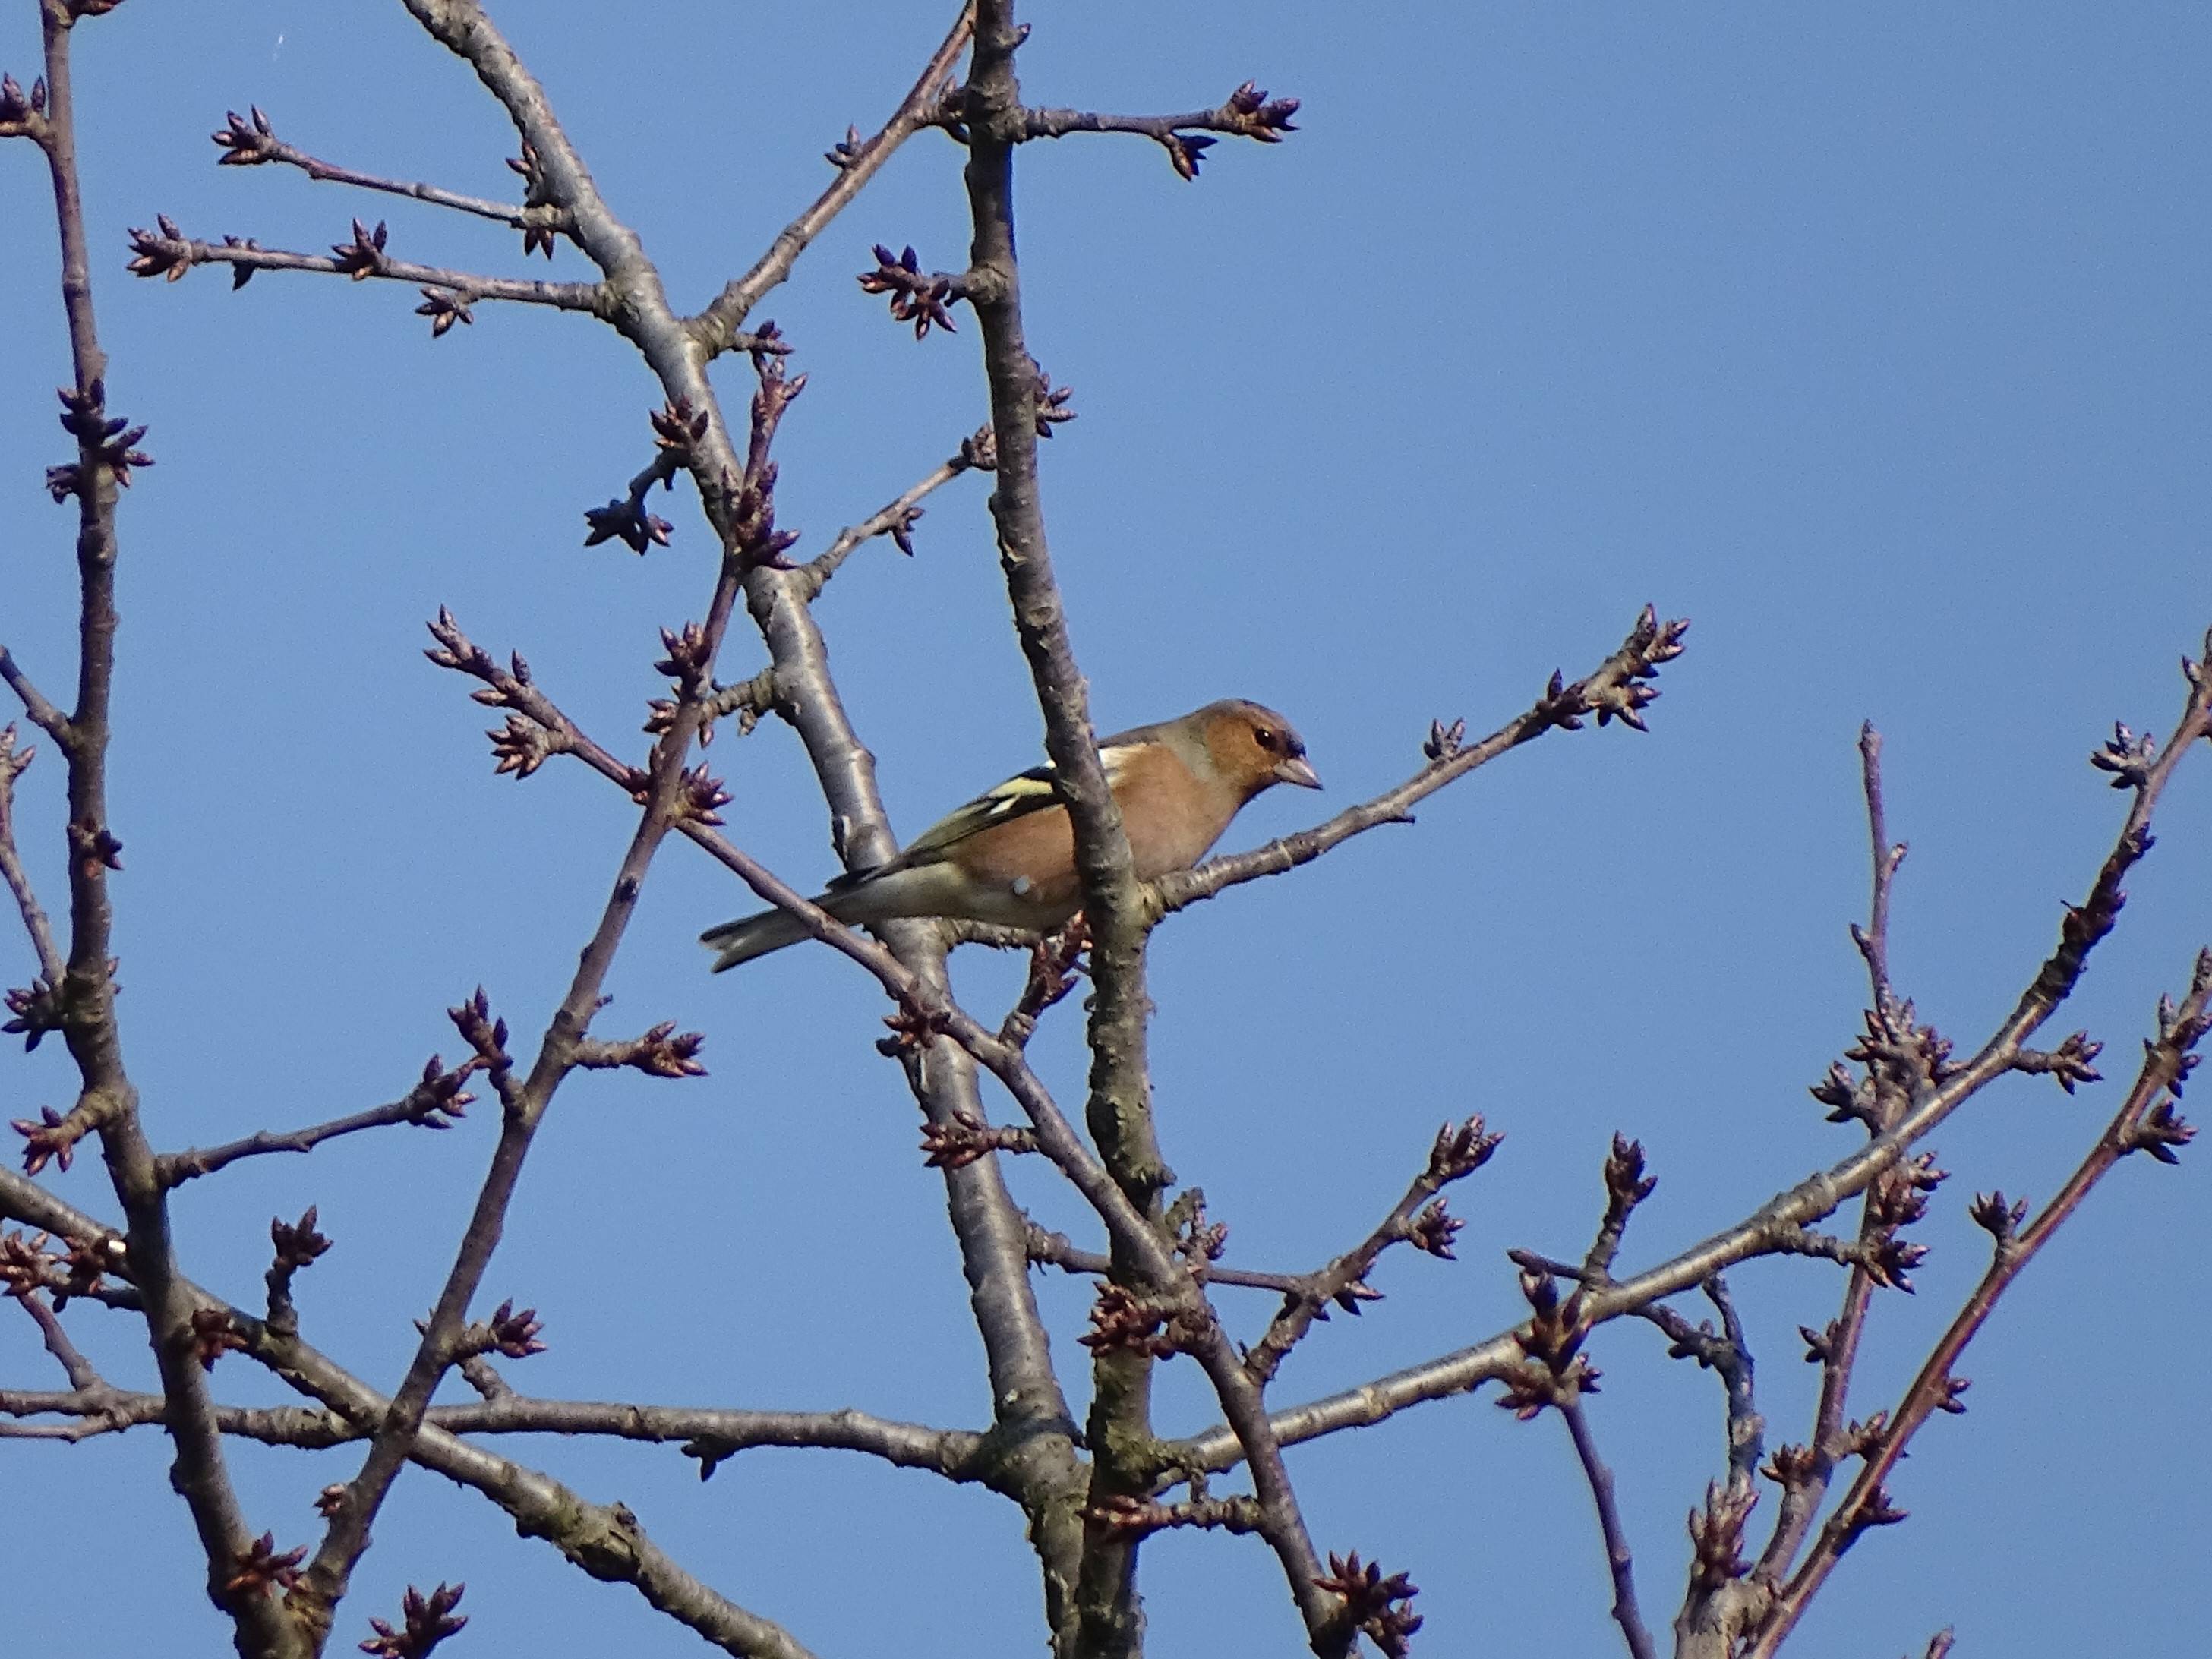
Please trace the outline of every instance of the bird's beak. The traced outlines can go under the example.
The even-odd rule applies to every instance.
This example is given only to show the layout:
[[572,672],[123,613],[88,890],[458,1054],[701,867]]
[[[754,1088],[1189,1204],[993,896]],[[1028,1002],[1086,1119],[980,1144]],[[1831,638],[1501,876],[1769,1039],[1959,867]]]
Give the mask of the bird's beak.
[[1284,760],[1274,769],[1273,778],[1278,781],[1318,790],[1323,787],[1316,771],[1304,757],[1292,757]]

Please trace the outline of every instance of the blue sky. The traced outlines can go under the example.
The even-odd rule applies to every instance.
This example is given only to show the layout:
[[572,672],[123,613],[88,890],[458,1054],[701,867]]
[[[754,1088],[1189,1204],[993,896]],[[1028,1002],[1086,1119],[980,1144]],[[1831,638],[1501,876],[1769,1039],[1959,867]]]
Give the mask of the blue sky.
[[[1156,941],[1156,1086],[1169,1159],[1232,1228],[1231,1261],[1297,1269],[1362,1236],[1418,1167],[1436,1124],[1478,1109],[1508,1133],[1457,1203],[1458,1264],[1392,1259],[1386,1302],[1318,1331],[1277,1385],[1284,1403],[1489,1335],[1517,1316],[1504,1250],[1572,1252],[1600,1207],[1598,1167],[1615,1129],[1640,1137],[1660,1179],[1623,1261],[1633,1265],[1730,1221],[1851,1145],[1803,1092],[1850,1040],[1865,992],[1845,927],[1866,899],[1854,736],[1870,717],[1887,737],[1893,830],[1910,842],[1893,955],[1903,987],[1970,1045],[2010,1006],[2117,829],[2122,801],[2081,763],[2117,719],[2164,733],[2211,621],[2206,79],[2212,22],[2199,7],[1041,8],[1021,60],[1030,102],[1142,112],[1215,103],[1247,76],[1304,101],[1301,132],[1271,149],[1224,142],[1185,185],[1136,139],[1071,138],[1019,157],[1031,345],[1081,417],[1046,455],[1047,507],[1077,645],[1109,727],[1255,696],[1297,720],[1335,806],[1417,765],[1432,715],[1486,730],[1617,643],[1639,606],[1696,619],[1648,738],[1614,729],[1546,739],[1315,866],[1172,922]],[[691,504],[644,561],[581,544],[582,515],[642,463],[658,392],[628,347],[583,319],[483,305],[433,344],[410,289],[269,274],[150,285],[124,274],[125,225],[316,249],[388,220],[393,252],[433,263],[525,271],[514,239],[273,170],[217,172],[206,134],[233,108],[263,105],[285,137],[334,161],[506,196],[511,130],[398,5],[138,6],[86,26],[78,45],[86,170],[113,405],[153,427],[124,516],[125,631],[116,739],[125,1042],[155,1139],[173,1146],[314,1121],[402,1092],[433,1049],[455,1047],[441,1011],[481,982],[518,1030],[540,1026],[564,987],[633,823],[621,797],[578,767],[492,775],[465,687],[422,662],[421,622],[445,605],[612,742],[634,732],[657,629],[697,614],[711,578]],[[583,1397],[826,1407],[980,1425],[988,1413],[939,1187],[915,1153],[906,1092],[872,1048],[881,996],[824,951],[709,980],[692,936],[750,904],[725,873],[671,848],[611,981],[608,1030],[665,1019],[708,1032],[711,1078],[577,1078],[559,1097],[486,1289],[536,1305],[551,1351],[516,1369],[529,1391]],[[2131,1652],[2181,1656],[2202,1644],[2188,1588],[2211,1543],[2203,1156],[2129,1161],[2027,1277],[1960,1368],[1977,1381],[1892,1487],[1907,1524],[1858,1545],[1790,1650],[1811,1659],[1913,1650],[1954,1622],[1965,1654],[2069,1655],[2106,1644],[2123,1606]],[[750,261],[822,184],[821,151],[891,107],[949,21],[950,6],[495,8],[687,309]],[[830,1455],[753,1453],[705,1485],[673,1451],[556,1441],[517,1447],[824,1653],[1030,1651],[1041,1641],[1036,1573],[1008,1505]],[[1613,1650],[1595,1528],[1563,1432],[1482,1399],[1427,1407],[1292,1455],[1324,1549],[1358,1548],[1421,1585],[1422,1650]],[[897,158],[764,307],[812,376],[781,440],[783,520],[805,551],[951,452],[984,411],[973,328],[917,345],[857,291],[871,242],[953,267],[967,246],[957,151],[927,135]],[[912,832],[1039,752],[981,489],[941,492],[908,560],[878,543],[818,605],[895,822]],[[263,1160],[185,1194],[177,1224],[192,1273],[250,1302],[269,1221],[319,1205],[337,1248],[301,1282],[309,1337],[388,1386],[435,1296],[495,1128],[363,1139]],[[24,1649],[58,1656],[227,1651],[156,1437],[6,1449]],[[69,677],[68,526],[39,488],[64,370],[46,183],[27,146],[0,147],[0,635],[50,684]],[[453,1650],[690,1653],[696,1639],[584,1580],[472,1496],[420,1474],[401,1483],[346,1607],[348,1640],[409,1583],[464,1577],[476,1624]],[[1892,1401],[1984,1259],[1972,1191],[2057,1187],[2118,1101],[2025,1079],[1990,1091],[1936,1140],[1954,1178],[1923,1231],[1918,1296],[1880,1302],[1855,1413]],[[1671,1613],[1686,1558],[1681,1518],[1721,1464],[1718,1392],[1641,1328],[1608,1328],[1593,1423],[1617,1468],[1649,1613]],[[2184,771],[2131,904],[2059,1026],[2087,1025],[2124,1067],[2211,932],[2212,756]],[[1152,1652],[1287,1652],[1297,1641],[1274,1562],[1249,1541],[1164,1537],[1147,1547]],[[832,872],[822,811],[791,735],[773,723],[714,754],[732,835],[799,882]],[[1837,1276],[1814,1263],[1737,1276],[1773,1438],[1802,1438],[1813,1370],[1793,1328],[1832,1313]],[[244,1446],[235,1466],[255,1525],[306,1541],[315,1490],[354,1466]],[[25,780],[21,813],[50,894],[58,884],[58,769]],[[73,1089],[57,1044],[3,1075],[8,1117]],[[93,1310],[70,1321],[119,1378],[143,1375],[143,1338]],[[980,1012],[1010,1001],[1018,965],[962,957],[961,991]],[[1232,845],[1298,827],[1316,803],[1283,791],[1255,805]],[[0,1376],[48,1386],[28,1322],[0,1322]],[[1082,1075],[1073,1005],[1036,1052],[1072,1100]],[[1095,1237],[1042,1170],[1010,1173],[1042,1220]],[[1072,1382],[1085,1297],[1039,1280]],[[1210,1422],[1199,1388],[1170,1368],[1160,1417],[1172,1431]],[[0,15],[0,64],[27,82],[34,8]],[[95,1161],[58,1178],[71,1200],[106,1212]],[[282,1396],[238,1360],[218,1392]],[[71,1540],[131,1539],[131,1571]]]

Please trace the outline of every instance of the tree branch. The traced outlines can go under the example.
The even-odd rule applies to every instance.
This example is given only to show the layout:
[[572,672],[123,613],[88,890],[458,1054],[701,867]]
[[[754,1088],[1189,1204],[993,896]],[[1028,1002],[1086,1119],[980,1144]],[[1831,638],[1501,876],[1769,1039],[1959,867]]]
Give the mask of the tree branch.
[[76,1346],[56,1315],[40,1292],[33,1289],[18,1289],[12,1295],[40,1329],[44,1346],[60,1365],[75,1391],[90,1391],[106,1387],[97,1371]]
[[66,750],[71,735],[67,716],[40,691],[6,648],[0,646],[0,681],[4,681],[21,702],[29,718]]
[[276,1152],[306,1153],[325,1140],[373,1128],[404,1123],[441,1130],[460,1117],[475,1098],[461,1086],[481,1065],[474,1059],[447,1073],[439,1056],[433,1055],[416,1086],[398,1100],[317,1125],[286,1132],[260,1131],[251,1136],[206,1150],[193,1149],[159,1157],[161,1183],[169,1188],[213,1172],[244,1158]]
[[[1013,223],[1012,151],[1024,133],[1013,58],[1024,32],[1014,23],[1011,0],[977,0],[973,58],[963,112],[970,137],[966,180],[974,234],[965,291],[979,320],[998,466],[990,505],[1018,634],[1044,720],[1045,745],[1073,826],[1075,865],[1092,947],[1089,1126],[1122,1206],[1133,1212],[1134,1228],[1109,1221],[1116,1283],[1133,1295],[1145,1285],[1146,1259],[1161,1256],[1159,1190],[1166,1176],[1149,1113],[1144,951],[1147,930],[1127,837],[1097,750],[1085,684],[1075,661],[1047,541],[1037,476],[1038,368],[1024,342]],[[1151,1354],[1132,1347],[1097,1349],[1088,1437],[1093,1455],[1087,1510],[1096,1513],[1145,1493],[1152,1480]],[[1137,1537],[1094,1525],[1085,1538],[1073,1643],[1080,1655],[1128,1655],[1141,1639],[1134,1577]],[[1263,1508],[1274,1499],[1276,1538],[1304,1538],[1279,1468],[1262,1448],[1254,1460]],[[1321,1568],[1310,1544],[1290,1543],[1285,1566],[1302,1601],[1323,1600],[1310,1586]]]
[[[219,166],[251,166],[274,163],[296,167],[318,182],[332,182],[374,191],[397,195],[499,222],[518,230],[539,233],[550,258],[551,235],[567,229],[566,214],[550,205],[528,204],[520,207],[454,192],[432,185],[392,180],[320,160],[276,137],[268,117],[257,106],[246,117],[227,112],[225,127],[210,137],[223,151]],[[528,158],[508,163],[515,172],[528,174]]]
[[82,1078],[83,1120],[98,1127],[112,1184],[127,1218],[125,1250],[143,1303],[177,1452],[171,1482],[190,1508],[207,1565],[207,1594],[234,1621],[240,1653],[289,1659],[309,1652],[301,1632],[262,1583],[240,1578],[254,1542],[227,1469],[191,1327],[190,1297],[177,1269],[165,1196],[122,1054],[110,954],[112,915],[107,878],[121,861],[107,811],[106,766],[115,660],[116,507],[120,487],[145,459],[133,447],[143,432],[106,411],[106,358],[99,343],[77,161],[70,43],[78,13],[63,0],[41,0],[46,96],[42,143],[52,181],[61,246],[61,290],[72,356],[71,386],[63,393],[64,427],[76,441],[76,460],[48,474],[57,501],[76,498],[79,590],[79,659],[76,706],[64,721],[12,671],[8,677],[36,719],[58,738],[68,764],[70,930],[63,975],[54,988],[60,1028]]
[[[1823,1370],[1812,1431],[1802,1452],[1778,1452],[1774,1468],[1782,1489],[1771,1534],[1751,1574],[1753,1595],[1770,1594],[1798,1553],[1848,1445],[1845,1434],[1849,1389],[1875,1283],[1863,1261],[1852,1263],[1838,1316],[1820,1333],[1806,1332]],[[1889,916],[1893,885],[1907,848],[1890,841],[1881,764],[1881,737],[1869,722],[1862,726],[1859,743],[1872,861],[1872,881],[1868,926],[1850,932],[1868,969],[1873,1030],[1893,1031],[1902,1013],[1893,991],[1888,961]],[[1890,1082],[1869,1060],[1867,1127],[1878,1133],[1903,1109],[1905,1090],[1921,1079],[1916,1076],[1901,1084]],[[1863,1207],[1858,1236],[1863,1243],[1876,1235],[1881,1226],[1872,1188]],[[1741,1624],[1748,1609],[1736,1606],[1714,1608],[1708,1624]]]
[[1297,130],[1291,119],[1301,106],[1297,99],[1273,100],[1247,80],[1218,108],[1163,116],[1115,115],[1066,109],[1031,109],[1024,112],[1024,138],[1057,138],[1074,133],[1123,133],[1147,137],[1162,145],[1179,177],[1194,181],[1200,173],[1204,152],[1217,141],[1205,134],[1219,133],[1271,144]]
[[2147,1054],[2133,1086],[2096,1143],[2053,1199],[2024,1228],[2025,1200],[2008,1205],[2001,1192],[1976,1200],[1972,1213],[1996,1241],[1991,1265],[1930,1352],[1893,1412],[1887,1413],[1864,1454],[1862,1469],[1794,1576],[1778,1592],[1744,1659],[1771,1659],[1849,1547],[1867,1528],[1905,1518],[1889,1504],[1884,1485],[1919,1429],[1938,1411],[1958,1413],[1966,1382],[1951,1370],[2021,1272],[2112,1168],[2132,1151],[2147,1151],[2161,1162],[2174,1162],[2173,1147],[2186,1143],[2195,1133],[2171,1109],[2197,1059],[2194,1050],[2212,1024],[2212,949],[2198,955],[2190,991],[2179,1008],[2162,1001],[2158,1038],[2146,1044]]
[[1444,1259],[1452,1259],[1452,1240],[1461,1224],[1448,1215],[1441,1200],[1429,1203],[1443,1187],[1470,1174],[1487,1162],[1504,1137],[1486,1132],[1479,1114],[1458,1127],[1448,1123],[1438,1130],[1427,1164],[1390,1212],[1364,1242],[1312,1275],[1286,1297],[1285,1304],[1245,1358],[1246,1370],[1262,1387],[1273,1380],[1284,1359],[1332,1301],[1356,1314],[1361,1292],[1373,1296],[1364,1279],[1387,1248],[1402,1241]]
[[[1111,1271],[1111,1259],[1108,1255],[1079,1249],[1066,1236],[1031,1224],[1029,1235],[1030,1259],[1036,1263],[1057,1267],[1068,1274],[1106,1275]],[[1311,1285],[1316,1275],[1285,1273],[1226,1267],[1210,1262],[1201,1269],[1205,1283],[1267,1290],[1287,1296],[1304,1294]]]
[[[478,7],[464,0],[410,0],[410,9],[434,36],[467,61],[506,109],[536,158],[549,196],[573,211],[577,240],[624,295],[616,325],[654,368],[670,400],[709,416],[688,459],[709,519],[729,548],[738,526],[729,483],[741,472],[696,341],[668,306],[658,276],[633,234],[609,212],[538,88]],[[947,1175],[951,1204],[993,1373],[994,1406],[1007,1437],[1000,1455],[1006,1480],[1018,1484],[1045,1571],[1048,1607],[1061,1601],[1074,1575],[1079,1491],[1066,1416],[1027,1279],[1018,1215],[988,1161]],[[746,601],[770,648],[784,713],[803,739],[842,836],[839,851],[854,868],[881,861],[895,850],[866,750],[853,730],[828,674],[826,650],[791,574],[769,562],[742,567]],[[963,1058],[947,1054],[912,1070],[917,1093],[933,1118],[981,1107]],[[894,924],[884,931],[905,963],[897,972],[942,991],[941,944],[927,924]]]
[[[544,1474],[486,1450],[428,1423],[410,1441],[408,1455],[416,1462],[483,1494],[514,1518],[520,1534],[544,1539],[594,1578],[631,1584],[656,1609],[678,1620],[723,1650],[746,1659],[811,1659],[806,1650],[780,1626],[737,1606],[690,1575],[659,1548],[625,1504],[597,1505]],[[307,1344],[179,1278],[174,1283],[187,1308],[228,1334],[230,1346],[267,1366],[292,1388],[316,1400],[359,1438],[376,1434],[390,1418],[394,1404]],[[69,1240],[77,1250],[94,1259],[112,1259],[110,1231],[27,1179],[0,1168],[0,1216]],[[229,1416],[224,1429],[246,1434],[259,1422],[257,1411]],[[295,1419],[306,1431],[331,1419],[304,1412]],[[37,1395],[15,1394],[0,1399],[35,1402]],[[324,1493],[326,1503],[345,1489],[335,1486]]]
[[15,782],[34,758],[34,747],[16,748],[16,728],[11,724],[0,730],[0,876],[13,896],[38,961],[40,979],[48,995],[63,982],[67,969],[55,939],[49,919],[39,901],[21,860],[13,814]]
[[[962,1483],[983,1480],[985,1435],[896,1421],[848,1409],[820,1413],[779,1412],[541,1399],[510,1394],[492,1401],[432,1407],[425,1415],[425,1426],[452,1435],[557,1433],[610,1437],[654,1443],[685,1443],[684,1450],[701,1462],[702,1480],[726,1458],[748,1449],[767,1447],[854,1451]],[[98,1401],[85,1395],[98,1379],[91,1378],[68,1391],[0,1391],[0,1413],[13,1417],[54,1415],[80,1419],[72,1439],[162,1423],[167,1406],[159,1394],[112,1390]],[[216,1419],[225,1435],[311,1451],[355,1443],[368,1437],[373,1426],[350,1420],[337,1410],[216,1406]]]
[[1634,1582],[1632,1554],[1615,1500],[1613,1475],[1598,1454],[1578,1389],[1565,1389],[1557,1407],[1566,1425],[1593,1498],[1602,1534],[1614,1595],[1613,1613],[1632,1659],[1656,1659],[1656,1647],[1638,1607]]
[[1909,849],[1905,843],[1892,843],[1889,840],[1881,766],[1882,738],[1869,721],[1863,725],[1859,740],[1873,860],[1872,890],[1868,927],[1863,930],[1854,927],[1851,933],[1867,963],[1872,994],[1878,1008],[1893,995],[1888,965],[1889,913],[1894,878]]
[[1382,824],[1410,822],[1410,807],[1450,782],[1550,731],[1579,729],[1585,716],[1595,714],[1601,726],[1616,718],[1642,731],[1640,711],[1660,694],[1648,682],[1663,664],[1681,654],[1687,620],[1660,622],[1648,605],[1622,646],[1589,677],[1568,684],[1556,673],[1543,696],[1514,720],[1471,745],[1462,743],[1462,723],[1436,724],[1425,747],[1430,763],[1402,784],[1317,825],[1245,853],[1213,859],[1188,871],[1171,873],[1152,883],[1152,905],[1158,915],[1170,914],[1241,884],[1284,872],[1311,861],[1357,835]]
[[[1134,1229],[1111,1220],[1118,1283],[1174,1285],[1160,1258],[1158,1193],[1167,1176],[1152,1124],[1146,1052],[1146,939],[1151,927],[1118,806],[1108,786],[1091,728],[1086,687],[1074,659],[1045,532],[1037,476],[1038,369],[1024,343],[1013,230],[1012,151],[1025,132],[1012,57],[1021,40],[1010,0],[977,0],[975,49],[963,115],[970,137],[967,180],[974,234],[966,294],[979,319],[998,463],[991,507],[1016,624],[1046,724],[1046,748],[1073,824],[1076,866],[1092,943],[1089,1124],[1119,1194],[1139,1212]],[[1275,1549],[1317,1653],[1334,1655],[1349,1643],[1338,1599],[1319,1588],[1322,1574],[1255,1386],[1208,1308],[1192,1350],[1214,1384],[1228,1420],[1243,1439],[1268,1543]],[[1124,1349],[1100,1352],[1094,1368],[1092,1511],[1143,1493],[1152,1477],[1148,1356]],[[1079,1593],[1085,1650],[1126,1651],[1137,1638],[1133,1540],[1092,1535]]]
[[951,27],[896,109],[874,136],[862,142],[854,131],[829,155],[840,175],[819,198],[781,232],[752,268],[732,282],[687,326],[709,359],[730,349],[747,316],[766,294],[787,278],[799,256],[909,137],[928,125],[974,28],[974,0],[963,4]]
[[[702,498],[717,507],[724,550],[704,623],[685,633],[691,675],[674,718],[657,741],[641,791],[643,810],[595,929],[527,1076],[506,1103],[501,1137],[451,1272],[404,1378],[355,1480],[325,1507],[330,1524],[292,1599],[308,1621],[324,1632],[368,1540],[371,1522],[402,1467],[439,1381],[459,1357],[455,1340],[501,1235],[504,1215],[538,1128],[561,1083],[576,1064],[605,981],[657,849],[680,818],[698,815],[684,762],[702,720],[702,704],[743,578],[774,537],[769,449],[782,411],[802,383],[785,380],[778,356],[759,352],[750,445],[738,465],[706,387],[698,401],[671,386],[671,404],[707,410],[708,417],[686,449],[702,469]],[[474,0],[415,0],[410,9],[434,37],[465,58],[516,121],[539,163],[547,200],[569,215],[581,246],[604,273],[605,289],[620,297],[618,325],[648,348],[676,351],[680,333],[655,273],[633,234],[608,213],[536,84]]]
[[888,534],[902,552],[912,555],[911,529],[921,514],[918,503],[939,488],[978,465],[976,441],[972,438],[964,441],[959,453],[946,460],[872,516],[842,531],[827,550],[799,568],[803,588],[810,600],[817,595],[849,556],[869,540]]
[[263,248],[253,241],[229,239],[216,245],[188,237],[167,216],[158,216],[156,230],[133,229],[129,233],[134,256],[128,269],[141,277],[177,280],[196,265],[222,264],[232,268],[234,290],[243,286],[257,270],[290,270],[409,283],[448,294],[461,311],[478,300],[492,300],[587,313],[611,321],[617,293],[606,283],[556,283],[498,277],[398,259],[385,253],[385,226],[371,228],[355,220],[351,243],[337,245],[331,256]]
[[[1832,1212],[1901,1161],[1911,1148],[1990,1082],[2008,1073],[2021,1046],[2069,995],[2093,950],[2114,925],[2124,899],[2119,883],[2148,849],[2151,817],[2180,757],[2212,730],[2212,676],[2198,662],[2184,662],[2190,690],[2172,738],[2163,751],[2121,780],[2135,794],[2120,833],[2081,907],[2068,907],[2057,946],[2015,1006],[1975,1055],[1913,1098],[1894,1122],[1854,1155],[1806,1177],[1734,1224],[1639,1274],[1589,1290],[1582,1316],[1589,1328],[1703,1283],[1740,1261],[1802,1249],[1804,1225]],[[1380,1422],[1413,1406],[1462,1393],[1508,1374],[1522,1358],[1510,1331],[1329,1396],[1272,1413],[1275,1435],[1285,1445]],[[1242,1458],[1234,1435],[1219,1426],[1173,1443],[1177,1467],[1211,1473],[1234,1468]]]

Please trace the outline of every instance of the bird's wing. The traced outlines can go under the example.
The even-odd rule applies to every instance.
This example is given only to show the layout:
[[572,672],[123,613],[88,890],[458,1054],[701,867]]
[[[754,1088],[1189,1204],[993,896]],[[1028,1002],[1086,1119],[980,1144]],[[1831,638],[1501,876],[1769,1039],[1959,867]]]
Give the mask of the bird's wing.
[[[831,891],[839,890],[885,874],[942,860],[957,845],[983,831],[1062,804],[1054,781],[1054,769],[1048,763],[1019,773],[955,810],[921,832],[889,863],[840,878],[831,884]],[[1139,734],[1132,733],[1104,741],[1099,750],[1109,787],[1116,788],[1135,745],[1130,740]]]

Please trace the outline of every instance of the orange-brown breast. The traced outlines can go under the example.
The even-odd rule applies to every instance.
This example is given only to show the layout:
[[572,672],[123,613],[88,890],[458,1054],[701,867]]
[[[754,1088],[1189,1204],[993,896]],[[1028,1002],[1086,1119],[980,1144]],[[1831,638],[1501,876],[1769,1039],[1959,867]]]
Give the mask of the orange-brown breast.
[[1130,755],[1117,781],[1116,798],[1122,806],[1139,878],[1148,880],[1196,863],[1218,839],[1243,801],[1225,782],[1204,782],[1165,744],[1141,746]]

